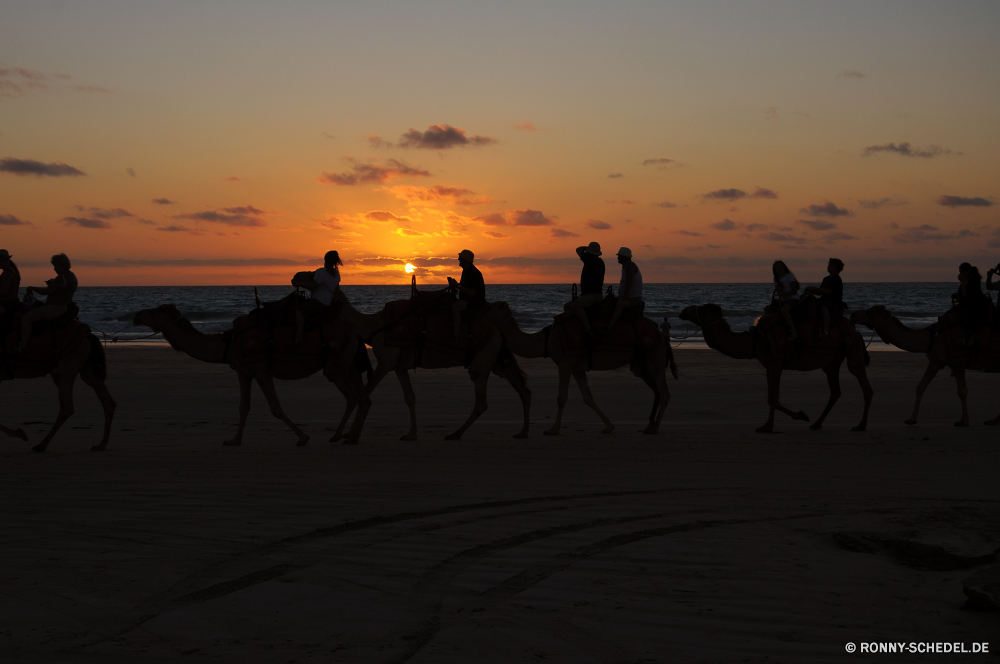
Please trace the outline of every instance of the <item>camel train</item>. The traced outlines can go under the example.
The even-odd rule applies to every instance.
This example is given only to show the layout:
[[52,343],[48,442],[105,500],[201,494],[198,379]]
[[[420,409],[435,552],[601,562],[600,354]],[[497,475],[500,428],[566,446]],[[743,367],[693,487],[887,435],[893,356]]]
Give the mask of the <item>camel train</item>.
[[[412,368],[467,368],[476,395],[473,410],[459,428],[444,438],[458,441],[487,409],[487,385],[491,372],[509,382],[522,401],[523,421],[514,438],[528,438],[532,394],[517,358],[551,358],[559,373],[556,419],[544,434],[559,436],[571,378],[578,384],[584,401],[603,422],[602,433],[611,433],[616,426],[597,404],[586,377],[590,370],[610,370],[626,366],[653,391],[653,403],[643,433],[657,434],[670,399],[666,374],[679,375],[666,325],[657,326],[638,305],[623,309],[610,287],[606,296],[592,293],[587,306],[575,306],[576,297],[545,329],[530,333],[522,330],[508,302],[483,302],[477,315],[470,316],[454,303],[466,280],[439,291],[417,291],[414,278],[411,298],[386,303],[380,311],[368,315],[357,310],[339,287],[336,252],[329,252],[326,265],[333,268],[326,300],[315,297],[323,286],[323,271],[298,273],[291,283],[314,293],[306,300],[297,291],[280,301],[264,304],[233,321],[233,328],[222,333],[203,334],[171,303],[136,313],[133,323],[161,334],[173,348],[203,362],[227,364],[237,373],[240,389],[239,421],[235,435],[223,444],[234,446],[242,444],[254,382],[260,387],[274,416],[286,424],[302,447],[310,437],[287,416],[277,396],[274,380],[299,380],[320,371],[345,396],[346,408],[331,441],[358,444],[372,401],[372,394],[383,378],[393,371],[399,380],[409,412],[409,428],[400,440],[417,439],[416,398],[408,373]],[[909,329],[881,305],[853,313],[848,321],[834,305],[835,317],[819,311],[824,299],[807,296],[793,316],[779,299],[745,332],[734,332],[717,304],[687,306],[679,316],[701,329],[705,344],[731,358],[758,360],[766,372],[768,417],[756,432],[773,432],[776,411],[808,423],[809,415],[783,406],[779,396],[782,371],[824,371],[830,391],[826,407],[810,428],[819,431],[841,394],[839,372],[845,359],[864,396],[863,413],[853,431],[866,431],[873,392],[865,371],[870,359],[856,324],[872,329],[886,343],[928,356],[928,367],[917,387],[916,402],[907,424],[917,424],[922,395],[937,372],[948,366],[956,379],[963,414],[955,426],[969,426],[965,370],[1000,371],[1000,340],[994,340],[992,327],[980,325],[970,332],[968,320],[953,312],[926,329]],[[11,317],[0,318],[0,341],[4,346],[0,381],[52,375],[58,390],[60,409],[52,428],[32,450],[42,452],[73,412],[72,388],[77,374],[95,390],[105,414],[103,439],[91,449],[106,450],[116,405],[106,386],[106,358],[100,342],[87,326],[75,320],[79,310],[71,302],[48,321],[39,318],[32,333],[20,334]],[[23,429],[0,426],[0,433],[27,441]],[[373,369],[369,360],[369,346],[378,362]],[[984,424],[1000,424],[1000,415]]]

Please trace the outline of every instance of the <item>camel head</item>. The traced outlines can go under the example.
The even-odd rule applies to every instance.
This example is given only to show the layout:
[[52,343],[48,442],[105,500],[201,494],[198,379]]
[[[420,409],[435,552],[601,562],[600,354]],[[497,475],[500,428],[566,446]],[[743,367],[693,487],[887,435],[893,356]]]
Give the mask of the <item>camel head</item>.
[[872,329],[888,321],[891,315],[884,305],[876,305],[866,310],[860,310],[853,312],[850,318],[851,323],[856,325],[859,324]]
[[686,321],[691,322],[701,327],[717,322],[723,318],[723,313],[721,307],[715,304],[708,303],[704,305],[691,305],[687,307],[680,313],[679,318]]
[[165,304],[155,308],[140,311],[134,316],[133,325],[148,327],[156,332],[160,331],[166,326],[182,317],[182,315],[174,304]]
[[498,325],[506,322],[513,318],[514,315],[509,305],[506,301],[489,302],[486,306],[485,311],[487,316],[494,324]]

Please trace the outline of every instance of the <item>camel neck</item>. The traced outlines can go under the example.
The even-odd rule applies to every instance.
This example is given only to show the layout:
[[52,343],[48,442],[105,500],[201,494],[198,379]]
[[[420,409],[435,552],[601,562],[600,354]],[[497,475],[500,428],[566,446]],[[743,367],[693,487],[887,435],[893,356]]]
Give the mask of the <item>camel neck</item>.
[[223,334],[205,334],[198,331],[185,319],[180,319],[162,329],[163,336],[173,348],[187,354],[197,360],[215,363],[226,360],[223,356],[226,351],[225,338]]
[[928,352],[931,344],[931,336],[929,331],[925,329],[913,329],[908,327],[892,315],[889,320],[875,327],[875,331],[882,340],[909,352]]
[[516,356],[527,358],[536,358],[545,356],[545,335],[544,331],[532,333],[527,333],[521,330],[515,319],[511,317],[509,320],[499,325],[498,328],[507,340],[508,347]]
[[717,350],[727,356],[736,359],[750,359],[754,357],[754,338],[750,332],[734,333],[726,321],[723,319],[717,322],[708,324],[702,328],[703,336],[707,345],[711,348]]

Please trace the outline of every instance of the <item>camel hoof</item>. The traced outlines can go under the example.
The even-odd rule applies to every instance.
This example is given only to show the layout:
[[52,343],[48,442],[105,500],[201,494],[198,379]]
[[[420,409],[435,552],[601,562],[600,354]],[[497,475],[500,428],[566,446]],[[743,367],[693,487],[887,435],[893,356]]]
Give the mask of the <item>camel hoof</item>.
[[793,420],[802,421],[807,421],[805,422],[811,421],[809,417],[805,412],[800,410],[792,418]]
[[917,425],[918,421],[914,419],[908,419],[904,421],[904,424],[912,426],[913,425]]
[[991,426],[997,426],[1000,422],[1000,418],[996,419],[995,419],[984,421],[984,425]]
[[224,441],[223,445],[226,446],[240,446],[241,444],[241,440],[231,439],[233,440],[230,440]]
[[91,447],[92,452],[93,451],[105,451],[107,447],[108,443],[107,442],[103,442],[98,444]]
[[958,421],[960,422],[955,422],[954,425],[956,427],[968,427],[970,426],[969,422],[965,421]]
[[417,441],[417,433],[408,433],[400,436],[399,440],[404,441]]
[[765,426],[758,427],[756,430],[757,433],[772,433],[773,431],[773,426]]
[[528,433],[526,432],[519,432],[513,436],[513,438],[518,439],[528,439],[529,437]]
[[648,427],[644,429],[643,428],[642,433],[647,434],[657,434],[659,429]]
[[543,434],[549,436],[555,436],[559,435],[559,430],[554,428],[550,428],[550,429],[545,430],[544,429]]
[[29,439],[27,433],[23,429],[19,428],[9,434],[11,437],[18,438],[24,441],[28,441]]
[[461,438],[461,434],[457,432],[454,433],[450,434],[449,434],[444,437],[445,440],[453,441],[460,440]]
[[600,432],[603,434],[609,434],[613,432],[615,428],[615,424],[609,424]]
[[335,433],[329,440],[329,442],[336,442],[340,440],[344,437],[342,433]]
[[357,445],[359,442],[359,438],[344,438],[342,442],[343,445]]
[[853,433],[854,432],[865,432],[866,430],[866,425],[859,425],[852,428]]
[[303,436],[297,441],[296,446],[297,446],[301,447],[306,445],[310,439],[310,437],[308,436]]
[[41,453],[45,452],[46,448],[47,448],[47,444],[43,444],[41,443],[37,445],[36,445],[31,448],[33,452]]
[[812,430],[817,431],[822,429],[822,424],[818,422],[817,422],[808,427]]

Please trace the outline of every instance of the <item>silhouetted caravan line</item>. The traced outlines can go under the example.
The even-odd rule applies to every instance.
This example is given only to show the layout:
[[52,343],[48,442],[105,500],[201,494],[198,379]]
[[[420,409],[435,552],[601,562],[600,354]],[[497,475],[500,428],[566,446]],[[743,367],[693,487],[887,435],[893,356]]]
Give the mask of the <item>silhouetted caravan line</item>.
[[496,302],[488,305],[486,315],[501,331],[514,354],[526,358],[551,357],[559,369],[559,388],[557,416],[551,428],[543,432],[548,435],[558,435],[568,394],[570,376],[576,379],[586,404],[598,414],[605,426],[602,433],[610,433],[615,426],[596,404],[585,375],[588,370],[609,370],[628,365],[654,391],[654,403],[644,433],[651,434],[657,433],[670,398],[665,372],[668,364],[675,378],[678,374],[670,344],[653,321],[643,317],[621,321],[605,336],[593,342],[586,337],[582,326],[572,310],[556,317],[554,324],[534,333],[527,333],[521,330],[507,302]]
[[299,438],[297,445],[305,445],[310,438],[284,414],[275,390],[274,379],[292,380],[304,378],[322,369],[324,374],[343,394],[350,408],[359,407],[358,415],[345,441],[349,443],[357,443],[371,403],[367,396],[355,360],[360,346],[357,335],[337,314],[333,307],[312,333],[321,342],[310,345],[304,340],[301,348],[293,342],[296,333],[294,320],[289,318],[285,324],[265,330],[263,310],[234,320],[234,330],[209,335],[198,331],[173,304],[165,304],[156,308],[137,312],[133,324],[148,327],[162,334],[173,348],[201,361],[228,364],[238,374],[240,386],[240,418],[237,434],[224,445],[241,445],[249,409],[252,383],[255,379],[264,394],[273,415],[285,423]]
[[[853,312],[851,322],[873,329],[883,341],[909,352],[927,353],[928,365],[923,376],[916,386],[916,397],[912,414],[904,423],[912,425],[917,423],[923,394],[935,375],[943,368],[949,367],[954,375],[962,410],[961,418],[954,426],[969,426],[969,416],[967,402],[968,391],[965,374],[966,370],[984,370],[988,372],[1000,372],[1000,343],[994,339],[991,326],[980,326],[973,346],[965,344],[966,335],[957,314],[945,315],[939,323],[920,329],[909,328],[895,317],[882,305],[876,305],[866,310]],[[983,423],[991,426],[1000,424],[1000,415]]]
[[767,370],[769,416],[766,423],[758,428],[756,432],[767,433],[773,431],[775,410],[780,411],[797,420],[809,421],[809,417],[803,411],[793,412],[781,405],[779,398],[780,378],[783,370],[809,371],[821,368],[827,376],[830,392],[829,400],[822,414],[810,428],[818,431],[841,394],[839,375],[840,367],[846,356],[849,371],[857,377],[864,396],[864,411],[860,422],[852,431],[865,431],[873,393],[866,374],[866,354],[863,341],[858,333],[842,318],[827,340],[814,340],[815,321],[805,321],[800,325],[797,340],[789,339],[782,317],[776,313],[764,317],[747,332],[733,332],[718,305],[707,304],[699,306],[687,306],[679,317],[701,327],[706,345],[736,359],[757,359]]
[[[457,441],[473,423],[487,410],[487,383],[491,372],[507,380],[519,395],[523,409],[523,428],[513,437],[528,438],[531,392],[527,387],[526,376],[505,344],[503,339],[486,317],[481,316],[462,327],[469,333],[459,335],[458,343],[450,337],[453,333],[452,289],[418,293],[414,288],[414,298],[390,302],[379,312],[369,315],[357,311],[341,290],[334,297],[343,303],[342,315],[354,328],[357,334],[372,347],[377,360],[375,372],[366,386],[366,395],[370,395],[384,377],[394,370],[403,390],[410,417],[410,429],[400,440],[417,440],[415,394],[407,372],[417,367],[430,368],[467,367],[475,388],[475,402],[472,413],[458,429],[444,438]],[[349,402],[340,428],[347,420],[353,407]],[[340,434],[339,430],[330,441],[336,440]]]

